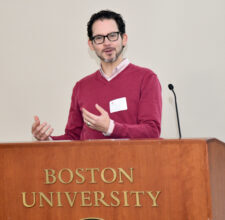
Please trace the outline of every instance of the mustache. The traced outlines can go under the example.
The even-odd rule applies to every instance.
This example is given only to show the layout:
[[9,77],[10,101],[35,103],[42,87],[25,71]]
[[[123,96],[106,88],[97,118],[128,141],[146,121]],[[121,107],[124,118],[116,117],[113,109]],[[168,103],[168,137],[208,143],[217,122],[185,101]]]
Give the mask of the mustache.
[[112,47],[109,47],[105,48],[101,51],[104,52],[110,50],[114,50],[116,49]]

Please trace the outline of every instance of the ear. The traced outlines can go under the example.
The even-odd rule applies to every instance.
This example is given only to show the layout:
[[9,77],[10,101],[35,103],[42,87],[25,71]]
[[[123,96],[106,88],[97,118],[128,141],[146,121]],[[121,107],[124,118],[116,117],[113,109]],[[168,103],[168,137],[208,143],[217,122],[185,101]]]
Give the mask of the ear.
[[90,49],[93,50],[94,50],[93,43],[91,40],[88,40],[88,44]]
[[127,34],[125,32],[122,37],[122,40],[123,46],[126,46],[128,38]]

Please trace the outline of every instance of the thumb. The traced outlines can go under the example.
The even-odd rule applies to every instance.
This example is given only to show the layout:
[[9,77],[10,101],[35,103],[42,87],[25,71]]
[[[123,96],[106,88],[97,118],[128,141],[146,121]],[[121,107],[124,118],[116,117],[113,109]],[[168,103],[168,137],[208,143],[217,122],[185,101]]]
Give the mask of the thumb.
[[96,104],[95,106],[98,111],[102,114],[105,114],[106,112],[100,105]]
[[40,121],[38,116],[35,115],[34,118],[35,122],[36,122]]

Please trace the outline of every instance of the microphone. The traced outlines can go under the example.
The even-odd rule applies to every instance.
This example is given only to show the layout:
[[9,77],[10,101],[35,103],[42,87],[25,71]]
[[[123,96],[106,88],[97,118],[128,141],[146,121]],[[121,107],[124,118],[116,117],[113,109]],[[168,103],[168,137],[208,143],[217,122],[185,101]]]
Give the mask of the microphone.
[[181,132],[179,118],[178,109],[176,95],[174,91],[174,86],[171,84],[169,84],[168,87],[173,93],[174,94],[175,102],[176,111],[177,119],[179,134],[179,139],[181,139]]

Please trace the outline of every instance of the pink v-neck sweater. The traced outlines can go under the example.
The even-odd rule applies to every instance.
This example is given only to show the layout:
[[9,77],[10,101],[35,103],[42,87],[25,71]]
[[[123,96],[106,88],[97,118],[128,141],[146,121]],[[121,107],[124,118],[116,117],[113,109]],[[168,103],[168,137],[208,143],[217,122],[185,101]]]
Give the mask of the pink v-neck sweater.
[[[162,108],[161,87],[158,78],[151,70],[137,66],[133,64],[129,64],[121,73],[110,81],[108,81],[97,71],[77,82],[73,90],[68,120],[65,131],[65,134],[60,136],[52,136],[53,140],[80,140],[95,139],[118,138],[129,138],[133,139],[142,138],[159,138],[161,127],[161,114]],[[115,126],[111,136],[105,136],[100,132],[92,129],[85,125],[83,121],[81,110],[83,107],[92,113],[98,115],[100,114],[95,107],[95,104],[98,104],[108,112],[111,119],[114,120]],[[110,109],[109,102],[122,97],[126,97],[127,106],[127,110],[117,111],[119,112],[110,113]]]

